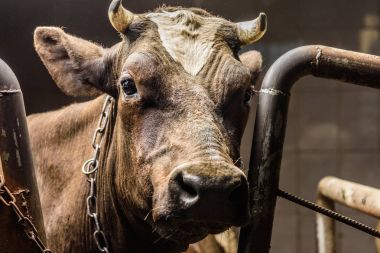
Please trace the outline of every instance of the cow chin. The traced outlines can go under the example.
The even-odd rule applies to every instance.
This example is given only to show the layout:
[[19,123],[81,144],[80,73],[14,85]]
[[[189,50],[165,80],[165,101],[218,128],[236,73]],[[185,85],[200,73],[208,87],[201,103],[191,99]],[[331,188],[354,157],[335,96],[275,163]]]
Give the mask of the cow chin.
[[230,225],[213,223],[198,222],[194,222],[190,221],[185,222],[178,219],[165,219],[163,218],[155,223],[155,229],[158,234],[161,238],[165,239],[173,243],[178,248],[182,251],[184,251],[187,249],[188,245],[199,241],[206,237],[209,234],[217,234],[222,232],[230,228]]
[[209,234],[217,234],[225,231],[233,226],[237,226],[243,224],[245,221],[232,224],[233,223],[225,223],[210,219],[210,221],[206,219],[201,221],[193,217],[187,216],[180,206],[174,205],[170,201],[166,203],[165,208],[153,208],[152,215],[153,220],[150,220],[153,230],[158,234],[159,238],[158,240],[166,240],[171,243],[178,250],[182,252],[186,251],[190,243],[191,244],[200,241]]

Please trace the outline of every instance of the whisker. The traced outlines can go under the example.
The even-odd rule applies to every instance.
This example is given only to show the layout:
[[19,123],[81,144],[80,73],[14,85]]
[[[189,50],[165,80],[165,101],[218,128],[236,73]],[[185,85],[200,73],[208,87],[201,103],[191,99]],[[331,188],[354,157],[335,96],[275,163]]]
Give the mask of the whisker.
[[163,236],[161,236],[152,243],[155,244],[159,242],[159,241],[163,239],[167,240],[174,236],[175,234],[178,230],[173,230],[175,231],[170,232]]
[[146,221],[151,213],[155,210],[157,210],[161,208],[164,208],[164,206],[157,206],[159,207],[152,208],[147,214],[144,219],[144,221]]
[[235,166],[237,163],[242,161],[242,157],[240,157],[237,159],[236,160],[234,163]]
[[161,240],[165,238],[165,236],[161,236],[152,243],[155,244],[159,242]]
[[151,209],[147,214],[144,219],[144,221],[146,221],[151,213],[152,213],[153,210]]
[[234,163],[235,166],[237,163],[241,163],[239,164],[240,170],[241,168],[244,172],[245,170],[245,165],[243,159],[243,157],[239,157]]
[[154,244],[158,243],[162,238],[163,240],[163,237],[159,237],[158,239],[153,242],[153,244]]
[[165,240],[167,240],[171,238],[175,233],[174,231],[173,233],[168,236],[165,237]]

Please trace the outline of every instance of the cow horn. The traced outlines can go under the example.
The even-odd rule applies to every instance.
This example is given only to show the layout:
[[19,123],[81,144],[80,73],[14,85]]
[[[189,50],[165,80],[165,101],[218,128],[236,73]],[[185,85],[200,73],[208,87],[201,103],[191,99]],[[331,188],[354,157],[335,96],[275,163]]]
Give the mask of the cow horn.
[[240,41],[243,45],[247,45],[253,43],[257,41],[265,34],[267,27],[267,17],[265,13],[260,13],[258,17],[256,19],[249,21],[241,22],[237,23],[238,35]]
[[123,33],[129,26],[132,22],[135,16],[134,14],[126,9],[122,6],[122,0],[113,0],[110,5],[109,8],[108,13],[110,21],[112,25],[118,32]]

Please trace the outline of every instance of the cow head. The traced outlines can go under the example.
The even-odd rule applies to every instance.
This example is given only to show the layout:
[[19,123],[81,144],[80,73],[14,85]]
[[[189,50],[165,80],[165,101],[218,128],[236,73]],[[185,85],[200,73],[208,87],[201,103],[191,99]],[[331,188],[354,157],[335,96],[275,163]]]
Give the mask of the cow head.
[[38,27],[35,32],[35,48],[58,86],[67,94],[91,96],[107,93],[117,100],[117,113],[111,149],[108,159],[114,160],[109,163],[113,190],[123,212],[149,224],[157,234],[183,246],[201,239],[209,233],[218,233],[232,226],[245,225],[249,219],[247,178],[240,168],[239,147],[248,116],[254,83],[261,68],[261,56],[256,50],[238,56],[240,46],[255,42],[264,34],[266,27],[266,16],[262,13],[256,20],[239,23],[233,23],[197,8],[163,7],[151,13],[137,15],[123,8],[120,0],[114,0],[111,4],[109,14],[112,25],[120,34],[122,41],[109,49],[67,34],[62,29],[53,27]]

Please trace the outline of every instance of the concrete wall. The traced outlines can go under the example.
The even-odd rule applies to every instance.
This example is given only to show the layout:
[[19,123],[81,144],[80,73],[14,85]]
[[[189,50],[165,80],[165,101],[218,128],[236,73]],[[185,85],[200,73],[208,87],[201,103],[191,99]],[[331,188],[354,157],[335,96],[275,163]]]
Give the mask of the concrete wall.
[[[332,81],[313,78],[304,78],[294,88],[292,97],[281,178],[281,188],[314,200],[316,186],[319,179],[326,175],[333,175],[380,188],[380,92],[373,89],[367,89]],[[320,44],[380,55],[380,2],[376,0],[321,0],[317,1],[303,0],[227,0],[147,1],[127,0],[124,4],[137,13],[151,9],[163,3],[178,5],[203,7],[215,13],[237,21],[255,17],[261,11],[268,13],[269,27],[267,35],[257,44],[251,47],[259,50],[263,53],[266,69],[283,53],[297,46],[309,44]],[[109,1],[73,0],[30,0],[26,1],[0,0],[0,57],[9,63],[18,76],[24,92],[28,113],[44,111],[60,107],[74,100],[64,96],[54,85],[33,49],[32,42],[32,31],[38,25],[53,25],[66,27],[66,31],[109,46],[117,41],[118,37],[109,24],[106,12]],[[314,213],[279,199],[276,215],[273,236],[273,252],[294,253],[315,252]],[[374,252],[373,239],[344,225],[338,225],[338,252]],[[375,224],[375,220],[346,209],[338,208],[348,214],[357,217],[371,225]],[[243,144],[243,154],[247,157],[250,142],[248,137]],[[247,126],[251,133],[253,121]]]

